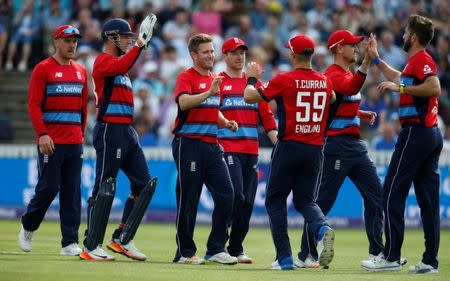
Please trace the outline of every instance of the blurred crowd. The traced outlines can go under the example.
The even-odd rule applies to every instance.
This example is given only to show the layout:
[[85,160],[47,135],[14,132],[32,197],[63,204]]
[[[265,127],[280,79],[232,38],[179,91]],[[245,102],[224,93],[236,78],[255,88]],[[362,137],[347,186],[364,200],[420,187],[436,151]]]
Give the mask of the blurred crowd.
[[[173,89],[176,77],[179,72],[191,66],[191,61],[187,48],[187,39],[193,34],[201,32],[213,35],[216,54],[215,73],[224,70],[225,64],[221,60],[221,43],[232,35],[243,39],[249,47],[248,60],[257,61],[265,66],[262,81],[267,81],[278,72],[289,70],[288,50],[284,48],[285,42],[293,35],[299,33],[307,34],[316,41],[316,49],[313,58],[314,68],[323,72],[333,61],[326,45],[328,37],[335,29],[347,29],[358,35],[376,34],[381,58],[397,69],[402,70],[408,59],[402,49],[404,27],[409,14],[420,14],[431,18],[436,26],[436,32],[428,51],[437,63],[442,90],[439,102],[440,127],[446,141],[444,149],[450,150],[450,0],[414,0],[410,1],[386,0],[249,0],[242,1],[222,0],[201,1],[197,0],[58,0],[7,0],[0,2],[0,70],[5,71],[27,71],[44,58],[53,53],[52,32],[57,26],[68,23],[78,27],[84,37],[78,43],[77,58],[90,72],[96,56],[102,49],[100,32],[104,22],[113,17],[120,17],[128,20],[134,31],[147,13],[155,13],[158,17],[158,24],[150,46],[140,58],[130,73],[135,97],[135,125],[143,146],[169,146],[172,138],[172,128],[177,111],[173,98]],[[363,96],[362,110],[376,111],[379,117],[373,126],[362,124],[363,134],[374,150],[393,150],[399,130],[397,110],[399,99],[398,93],[380,92],[375,87],[385,79],[374,65],[368,73],[367,80],[361,92]],[[95,122],[94,88],[90,86],[89,123],[86,143],[92,143],[92,129]],[[261,129],[261,146],[271,145]],[[270,106],[275,113],[276,104]]]

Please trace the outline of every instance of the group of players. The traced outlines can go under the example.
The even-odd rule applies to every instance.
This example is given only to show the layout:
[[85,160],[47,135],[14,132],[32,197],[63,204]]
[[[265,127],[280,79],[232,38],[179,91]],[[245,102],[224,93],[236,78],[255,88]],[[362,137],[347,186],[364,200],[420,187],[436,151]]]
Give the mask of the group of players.
[[[198,33],[189,39],[188,47],[193,63],[192,67],[178,75],[174,92],[178,112],[173,133],[172,151],[178,172],[176,191],[177,206],[176,229],[177,250],[173,262],[196,265],[211,261],[223,264],[253,263],[253,259],[244,252],[243,242],[247,234],[257,187],[258,155],[257,125],[260,118],[269,138],[274,144],[265,201],[276,251],[272,269],[287,270],[297,268],[327,268],[334,256],[334,232],[325,218],[335,202],[339,189],[347,176],[352,180],[363,197],[365,225],[369,243],[369,259],[361,262],[362,268],[370,271],[399,270],[406,261],[400,256],[404,233],[404,208],[409,189],[413,183],[420,208],[425,237],[425,251],[420,262],[409,268],[414,273],[436,273],[438,268],[439,226],[439,185],[438,162],[442,146],[442,137],[437,127],[437,100],[440,90],[435,63],[425,50],[433,37],[434,27],[430,19],[412,14],[405,29],[404,48],[409,57],[408,64],[402,72],[392,68],[378,56],[376,38],[372,35],[365,39],[346,30],[335,31],[328,39],[328,47],[334,58],[334,63],[323,74],[313,70],[311,60],[315,47],[313,40],[305,35],[294,36],[286,43],[294,70],[278,74],[264,85],[259,80],[263,71],[258,63],[250,62],[244,72],[248,47],[240,38],[229,38],[221,45],[226,70],[217,75],[211,72],[214,62],[214,50],[211,36]],[[131,192],[125,203],[122,219],[107,245],[110,250],[136,260],[145,260],[146,256],[135,247],[133,238],[155,190],[157,178],[151,178],[136,132],[131,125],[133,121],[133,97],[130,80],[127,73],[151,38],[156,17],[150,14],[141,24],[135,45],[129,49],[134,35],[128,23],[121,19],[112,19],[105,24],[102,31],[104,50],[94,62],[93,74],[98,112],[94,135],[94,147],[97,153],[95,186],[88,203],[88,219],[83,250],[78,245],[78,230],[80,223],[80,182],[83,136],[86,120],[87,92],[87,77],[85,69],[73,60],[80,32],[73,26],[63,25],[54,31],[55,54],[38,64],[32,72],[29,89],[29,113],[37,134],[39,179],[34,195],[21,219],[22,226],[19,236],[19,246],[26,252],[31,250],[33,232],[37,230],[50,204],[59,191],[62,240],[61,255],[77,255],[86,260],[115,260],[113,256],[101,248],[115,191],[115,179],[120,169],[129,177]],[[402,128],[383,187],[359,131],[360,119],[373,124],[376,113],[359,110],[362,89],[370,64],[375,64],[390,82],[382,82],[378,87],[379,91],[392,90],[400,93],[399,117]],[[199,200],[203,184],[210,190],[214,203],[211,229],[204,258],[196,256],[196,247],[193,237]],[[286,199],[292,191],[294,208],[303,215],[305,221],[301,249],[294,261],[287,231],[287,212]],[[364,51],[364,58],[356,73],[350,72],[359,55],[359,43]],[[267,103],[276,100],[278,125]],[[386,242],[382,240],[383,216]]]

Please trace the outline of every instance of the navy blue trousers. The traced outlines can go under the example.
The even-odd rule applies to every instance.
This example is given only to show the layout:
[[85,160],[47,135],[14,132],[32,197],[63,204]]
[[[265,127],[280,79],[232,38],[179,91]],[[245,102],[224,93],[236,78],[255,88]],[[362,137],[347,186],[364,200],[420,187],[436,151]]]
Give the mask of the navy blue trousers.
[[59,192],[60,209],[59,209],[62,238],[61,243],[63,247],[73,243],[78,243],[78,232],[80,223],[81,209],[81,194],[80,190],[81,180],[81,171],[83,159],[83,148],[82,144],[55,144],[55,150],[53,154],[49,156],[43,154],[38,150],[38,171],[39,177],[38,182],[35,188],[35,194],[29,203],[26,212],[21,219],[24,229],[28,231],[34,231],[38,229],[51,203]]
[[232,220],[232,226],[230,234],[229,246],[227,248],[229,254],[233,256],[237,256],[243,253],[243,242],[249,230],[249,224],[252,212],[258,183],[257,181],[258,171],[257,167],[258,159],[258,155],[239,153],[225,153],[225,158],[234,188],[234,200]]
[[[109,178],[116,178],[120,169],[123,171],[130,181],[130,187],[131,193],[125,204],[121,222],[125,223],[135,203],[134,198],[138,196],[142,190],[150,180],[150,176],[149,171],[145,157],[139,142],[138,135],[132,126],[127,124],[118,124],[98,122],[94,128],[94,139],[93,144],[96,151],[96,172],[95,183],[91,198],[95,198],[98,192],[101,182]],[[114,238],[118,238],[122,229],[119,229],[113,233]],[[88,208],[88,219],[91,213]]]
[[212,227],[207,244],[207,255],[213,255],[225,251],[225,244],[228,239],[228,228],[231,222],[232,209],[233,205],[233,187],[229,173],[223,157],[223,149],[217,144],[213,144],[205,143],[199,140],[180,137],[175,137],[172,144],[173,156],[177,167],[178,173],[176,189],[177,206],[176,235],[177,249],[174,261],[175,263],[181,257],[191,257],[195,255],[197,249],[193,237],[199,200],[202,190],[203,184],[205,184],[210,192],[214,203],[214,208],[212,216]]
[[314,201],[317,182],[322,160],[322,147],[310,145],[293,141],[279,141],[274,149],[271,162],[269,180],[267,186],[265,203],[269,217],[272,235],[277,253],[277,259],[279,260],[292,255],[287,229],[287,209],[286,200],[291,191],[293,192],[293,204],[295,209],[303,215],[305,222],[309,225],[308,229],[310,236],[316,238],[318,230],[322,225],[327,225],[325,218],[321,210]]
[[[326,137],[323,150],[324,156],[323,166],[319,178],[319,187],[316,202],[326,216],[335,203],[339,190],[346,177],[349,177],[363,197],[364,203],[364,216],[366,232],[369,242],[369,254],[377,255],[383,251],[382,230],[383,224],[382,189],[380,179],[377,174],[376,168],[368,155],[367,148],[364,141],[353,136]],[[308,235],[307,226],[305,223],[302,238],[302,247],[298,257],[303,261],[310,253],[313,258],[317,258],[317,254],[314,242]]]
[[384,255],[388,261],[399,261],[401,256],[401,249],[404,237],[404,221],[405,203],[412,183],[414,183],[414,189],[421,216],[425,239],[425,251],[422,258],[423,262],[436,268],[439,266],[437,257],[439,248],[440,232],[439,194],[440,182],[438,162],[443,145],[443,141],[441,133],[437,127],[427,128],[419,126],[405,126],[401,131],[389,166],[383,189],[384,193],[383,201],[385,216],[385,229],[386,241]]

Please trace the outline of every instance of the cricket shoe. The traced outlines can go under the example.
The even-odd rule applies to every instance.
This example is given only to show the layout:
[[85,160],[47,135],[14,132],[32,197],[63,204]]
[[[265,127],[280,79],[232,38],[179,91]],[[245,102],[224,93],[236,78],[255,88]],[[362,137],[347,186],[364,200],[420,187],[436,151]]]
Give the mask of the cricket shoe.
[[[375,261],[376,260],[384,259],[384,254],[382,252],[377,255],[369,254],[369,260]],[[403,266],[407,264],[407,259],[405,258],[401,258],[400,261],[400,265]]]
[[317,249],[319,264],[321,266],[326,267],[330,264],[333,259],[334,255],[334,244],[335,236],[334,232],[329,226],[325,225],[321,227],[320,228],[318,233],[317,242]]
[[424,264],[422,261],[416,264],[417,265],[411,266],[409,268],[409,272],[413,273],[422,274],[429,274],[438,273],[438,270],[432,266],[430,265]]
[[63,256],[79,256],[82,252],[82,250],[77,243],[72,243],[62,248],[60,254]]
[[308,255],[305,259],[304,261],[303,261],[297,257],[297,258],[294,264],[298,268],[309,268],[316,269],[320,268],[320,264],[310,255]]
[[23,224],[19,233],[18,240],[19,245],[23,252],[30,252],[32,249],[32,245],[33,231],[28,231],[23,228]]
[[110,261],[115,260],[115,257],[109,254],[99,246],[97,246],[97,248],[91,251],[90,251],[86,249],[79,255],[80,259],[86,260],[101,261]]
[[284,258],[279,261],[278,259],[274,261],[271,265],[271,269],[274,270],[292,270],[294,269],[294,265],[292,256],[289,256]]
[[206,260],[222,264],[233,265],[238,263],[238,259],[237,258],[232,256],[225,252],[221,252],[213,255],[205,255],[205,260]]
[[177,263],[185,264],[196,265],[205,264],[205,260],[201,258],[196,256],[193,256],[188,258],[184,257],[180,257],[176,262]]
[[252,264],[253,263],[253,259],[245,254],[246,253],[241,253],[240,255],[236,256],[236,257],[238,261],[238,263],[248,264]]
[[113,251],[113,252],[121,254],[126,256],[134,260],[143,261],[147,260],[147,256],[140,252],[136,247],[132,239],[128,244],[121,244],[119,240],[120,239],[113,239],[107,244],[107,248]]
[[361,267],[366,270],[369,271],[375,272],[382,271],[397,271],[401,270],[401,266],[399,262],[397,261],[393,261],[395,262],[387,261],[383,256],[382,258],[374,260],[365,260],[361,262]]

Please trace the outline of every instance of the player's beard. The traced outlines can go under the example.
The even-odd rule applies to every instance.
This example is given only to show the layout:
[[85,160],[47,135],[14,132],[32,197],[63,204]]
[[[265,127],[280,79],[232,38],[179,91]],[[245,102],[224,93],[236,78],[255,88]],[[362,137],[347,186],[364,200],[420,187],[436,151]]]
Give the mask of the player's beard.
[[412,46],[412,44],[411,37],[408,37],[404,42],[403,46],[403,50],[408,53]]

